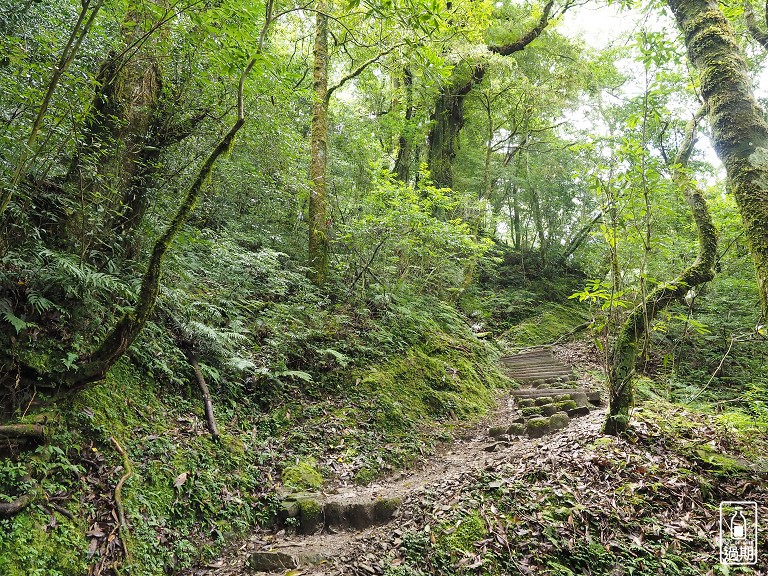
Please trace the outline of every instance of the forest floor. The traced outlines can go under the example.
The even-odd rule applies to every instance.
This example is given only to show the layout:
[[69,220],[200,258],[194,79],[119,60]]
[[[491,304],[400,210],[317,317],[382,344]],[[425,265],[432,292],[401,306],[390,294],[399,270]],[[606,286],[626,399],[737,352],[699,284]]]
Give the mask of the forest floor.
[[[322,498],[371,503],[396,500],[399,506],[388,521],[372,526],[367,522],[316,531],[302,536],[291,529],[261,530],[229,549],[219,560],[187,573],[197,576],[230,576],[270,572],[293,575],[514,573],[523,574],[615,574],[728,574],[727,568],[717,568],[718,500],[757,500],[762,518],[768,516],[765,460],[755,465],[740,454],[738,444],[711,419],[670,405],[639,407],[629,441],[601,436],[604,408],[572,421],[568,427],[537,439],[505,437],[501,443],[489,438],[489,431],[520,419],[514,398],[503,396],[493,414],[465,430],[413,468],[362,487],[338,481],[326,485]],[[578,343],[556,348],[556,357],[576,367],[588,385],[597,366],[595,349]],[[745,568],[743,573],[766,574],[765,553],[757,567]],[[765,551],[766,533],[760,530],[761,548]],[[723,460],[707,459],[713,453]]]

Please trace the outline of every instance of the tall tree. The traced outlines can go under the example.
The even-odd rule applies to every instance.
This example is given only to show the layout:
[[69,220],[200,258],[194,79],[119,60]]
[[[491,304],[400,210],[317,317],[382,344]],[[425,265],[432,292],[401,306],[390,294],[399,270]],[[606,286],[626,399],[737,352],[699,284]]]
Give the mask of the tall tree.
[[627,431],[633,402],[632,379],[638,355],[639,343],[656,316],[672,302],[683,297],[691,289],[711,280],[714,276],[714,267],[717,255],[717,234],[705,200],[686,168],[695,142],[697,122],[703,114],[703,110],[688,123],[684,140],[674,161],[673,170],[673,179],[678,188],[682,191],[689,206],[698,232],[699,252],[695,261],[676,278],[670,282],[660,284],[647,294],[641,303],[635,307],[622,324],[617,337],[610,351],[608,376],[609,392],[609,411],[604,427],[605,434],[620,435]]
[[315,36],[313,54],[313,102],[310,143],[310,195],[308,213],[309,226],[308,263],[311,269],[312,281],[319,285],[324,283],[327,276],[329,263],[329,228],[327,220],[326,199],[327,146],[328,128],[328,6],[325,0],[317,0],[316,11]]
[[715,150],[725,166],[732,191],[738,205],[755,266],[763,316],[768,318],[768,130],[763,111],[756,102],[752,89],[752,83],[746,61],[730,24],[714,0],[668,0],[667,4],[671,9],[684,36],[689,59],[700,72],[702,95],[707,105]]

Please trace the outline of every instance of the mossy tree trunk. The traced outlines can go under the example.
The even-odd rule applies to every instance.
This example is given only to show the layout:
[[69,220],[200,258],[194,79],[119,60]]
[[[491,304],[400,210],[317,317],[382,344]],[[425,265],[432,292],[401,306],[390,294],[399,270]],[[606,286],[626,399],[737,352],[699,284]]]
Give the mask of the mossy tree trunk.
[[183,202],[166,230],[156,241],[146,270],[143,277],[137,305],[130,311],[125,313],[114,328],[98,348],[88,359],[70,378],[72,386],[80,386],[103,379],[107,372],[131,345],[144,327],[154,307],[159,289],[162,262],[167,251],[199,200],[202,190],[210,175],[217,160],[229,151],[236,135],[245,122],[241,104],[239,118],[210,154],[187,191]]
[[403,84],[405,92],[405,101],[404,124],[403,128],[399,137],[398,146],[398,151],[394,167],[394,172],[399,180],[405,183],[409,181],[411,159],[411,155],[413,144],[413,130],[411,124],[414,112],[413,99],[413,76],[409,68],[406,67],[403,71]]
[[714,147],[726,168],[731,187],[740,212],[755,265],[763,315],[768,317],[768,130],[763,111],[756,102],[752,89],[752,83],[745,59],[731,26],[714,0],[667,0],[684,36],[689,59],[701,73],[701,93],[708,107]]
[[717,234],[703,196],[687,173],[686,168],[695,140],[697,116],[688,125],[685,139],[675,160],[673,179],[684,194],[697,228],[699,245],[699,253],[695,262],[671,282],[659,285],[651,291],[640,305],[633,309],[622,325],[609,353],[608,381],[609,385],[609,412],[604,427],[604,432],[613,435],[621,435],[627,431],[633,402],[632,379],[638,354],[638,346],[641,339],[658,313],[663,310],[672,302],[683,297],[692,288],[707,282],[713,278],[717,247]]
[[318,285],[323,284],[327,278],[329,265],[329,223],[327,219],[326,186],[328,122],[328,27],[327,4],[325,0],[318,0],[317,5],[314,51],[314,62],[313,83],[314,97],[310,143],[310,196],[308,212],[309,230],[308,255],[308,263],[311,270],[311,280]]
[[[107,235],[113,231],[112,217],[134,210],[142,215],[149,182],[160,153],[157,113],[162,109],[158,104],[162,91],[162,73],[159,56],[163,51],[161,46],[167,35],[161,26],[167,18],[158,8],[166,8],[166,0],[150,0],[150,2],[130,7],[124,17],[120,35],[125,39],[122,50],[111,53],[100,69],[95,82],[96,89],[86,121],[83,137],[70,166],[66,181],[79,191],[79,196],[84,199],[82,209],[71,214],[61,233],[78,238],[85,244],[92,235],[86,234],[78,235],[75,231],[96,229]],[[136,221],[136,214],[131,214],[127,220],[120,218],[122,231],[127,231],[126,223]],[[99,211],[91,210],[95,204],[106,209]],[[98,221],[94,221],[95,214],[102,214]],[[84,254],[87,246],[80,248]]]
[[431,119],[431,126],[428,137],[428,163],[432,180],[437,187],[451,188],[453,184],[453,163],[458,149],[459,135],[464,123],[464,101],[474,85],[482,81],[485,71],[483,65],[479,65],[474,68],[469,79],[461,81],[453,81],[444,86],[437,99]]

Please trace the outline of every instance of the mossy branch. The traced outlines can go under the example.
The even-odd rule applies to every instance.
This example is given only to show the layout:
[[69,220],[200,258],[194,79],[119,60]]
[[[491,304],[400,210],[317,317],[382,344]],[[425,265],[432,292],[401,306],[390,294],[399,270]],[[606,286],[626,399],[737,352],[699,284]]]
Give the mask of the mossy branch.
[[241,76],[238,88],[238,119],[210,154],[187,192],[183,202],[163,235],[155,242],[151,257],[142,281],[138,302],[133,310],[126,312],[109,335],[87,361],[73,376],[74,386],[82,386],[103,379],[106,373],[131,345],[144,327],[153,309],[159,289],[162,261],[172,242],[194,209],[218,159],[231,149],[236,135],[245,123],[243,99],[243,87],[245,77],[255,64],[255,58],[248,65]]
[[692,288],[709,281],[714,277],[714,268],[717,252],[717,234],[704,198],[688,174],[687,165],[693,148],[697,123],[704,114],[702,108],[688,124],[684,140],[676,157],[672,178],[684,194],[697,228],[699,245],[699,252],[695,261],[674,280],[660,285],[650,292],[642,303],[633,309],[622,325],[611,351],[608,379],[609,383],[610,407],[604,430],[605,434],[620,435],[628,430],[630,412],[633,402],[631,383],[638,351],[638,342],[654,318],[672,302],[682,297]]
[[[505,45],[488,45],[489,51],[503,56],[507,56],[524,49],[529,44],[541,35],[549,23],[552,10],[554,4],[554,0],[550,0],[545,6],[539,21],[527,32],[516,41]],[[567,10],[566,6],[563,11]]]
[[18,440],[31,439],[39,441],[43,441],[45,438],[45,427],[40,424],[9,424],[0,426],[0,440],[10,440],[8,439]]
[[757,21],[751,2],[748,0],[744,0],[744,20],[746,27],[753,39],[759,43],[768,52],[768,32],[760,27]]
[[19,513],[31,504],[37,499],[38,493],[36,492],[30,492],[21,496],[10,502],[0,502],[0,517],[10,517]]

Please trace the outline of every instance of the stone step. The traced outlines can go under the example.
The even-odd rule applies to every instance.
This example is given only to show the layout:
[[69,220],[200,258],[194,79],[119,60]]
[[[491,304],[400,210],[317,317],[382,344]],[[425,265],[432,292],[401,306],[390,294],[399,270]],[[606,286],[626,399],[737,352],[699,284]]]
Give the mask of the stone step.
[[511,368],[506,366],[505,371],[513,373],[560,373],[569,374],[573,372],[572,368],[566,365],[546,364],[548,365],[532,366],[524,366]]
[[534,387],[540,386],[543,384],[548,386],[551,388],[555,385],[562,385],[571,383],[575,384],[577,381],[567,376],[533,376],[522,378],[514,376],[509,377],[527,386]]
[[520,389],[511,391],[512,395],[517,398],[535,398],[547,396],[555,397],[561,395],[579,393],[585,394],[588,402],[594,405],[600,405],[602,402],[602,395],[600,391],[596,390],[589,390],[582,388],[561,388]]
[[575,377],[571,372],[557,372],[549,371],[531,372],[523,373],[508,371],[507,375],[512,378],[517,379],[544,379],[548,378],[563,379],[570,379]]
[[341,496],[321,498],[317,493],[298,493],[289,495],[284,499],[277,520],[280,525],[295,525],[299,534],[309,535],[326,530],[353,530],[360,531],[375,525],[383,524],[389,521],[401,504],[401,498],[384,498],[370,499],[355,497],[346,498]]
[[515,366],[538,365],[554,363],[560,363],[552,356],[536,356],[534,357],[525,358],[505,357],[500,358],[501,364],[505,366]]

